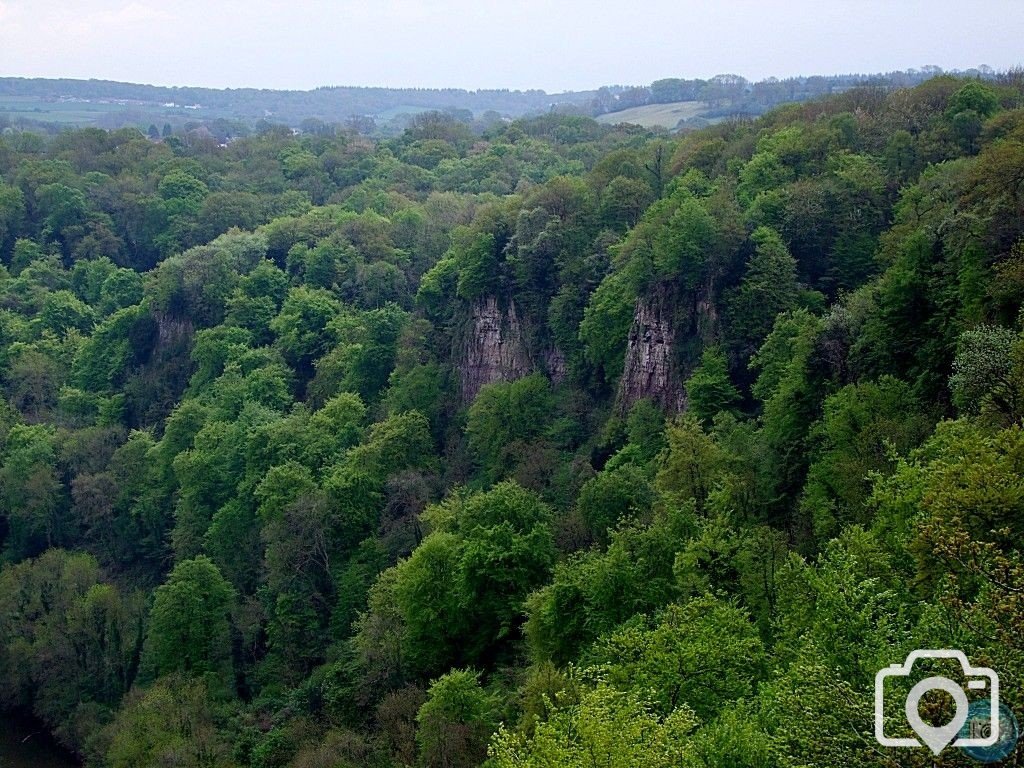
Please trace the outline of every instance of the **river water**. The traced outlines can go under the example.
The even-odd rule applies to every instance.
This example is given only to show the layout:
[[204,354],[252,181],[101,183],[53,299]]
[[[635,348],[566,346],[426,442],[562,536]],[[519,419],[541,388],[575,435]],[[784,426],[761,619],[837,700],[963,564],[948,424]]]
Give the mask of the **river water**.
[[77,768],[78,765],[67,752],[61,750],[42,728],[38,722],[18,715],[0,712],[0,768]]

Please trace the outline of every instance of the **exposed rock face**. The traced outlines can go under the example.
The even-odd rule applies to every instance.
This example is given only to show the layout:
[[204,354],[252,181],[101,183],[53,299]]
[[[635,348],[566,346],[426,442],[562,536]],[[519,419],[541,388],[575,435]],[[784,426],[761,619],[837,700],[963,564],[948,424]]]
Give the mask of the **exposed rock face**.
[[507,307],[502,307],[493,295],[476,300],[473,306],[460,367],[463,402],[472,402],[483,385],[499,381],[511,381],[527,375],[534,369],[524,341],[525,337],[514,303],[510,301]]
[[647,398],[653,401],[669,414],[686,411],[686,393],[683,385],[699,362],[701,350],[716,343],[720,336],[720,323],[714,298],[714,282],[709,279],[705,285],[692,290],[679,290],[677,286],[669,284],[656,285],[638,300],[628,340],[623,374],[620,382],[617,401],[620,412],[626,412],[636,401]]
[[555,347],[544,353],[544,364],[546,373],[553,384],[558,385],[565,381],[567,373],[567,363],[564,355],[560,349]]
[[625,411],[638,401],[645,398],[653,400],[668,412],[679,412],[685,408],[684,391],[680,380],[675,351],[676,334],[675,307],[668,290],[660,287],[638,300],[628,340],[623,374],[620,381],[618,399],[619,408]]
[[157,325],[157,342],[159,346],[166,347],[188,341],[193,334],[194,329],[191,320],[176,318],[163,313],[153,312],[153,317]]

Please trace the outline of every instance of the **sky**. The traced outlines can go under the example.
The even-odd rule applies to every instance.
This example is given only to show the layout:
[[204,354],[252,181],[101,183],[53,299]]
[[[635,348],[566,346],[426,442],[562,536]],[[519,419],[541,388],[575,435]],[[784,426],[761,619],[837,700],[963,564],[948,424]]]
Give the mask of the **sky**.
[[928,65],[963,69],[985,64],[1001,70],[1024,64],[1024,0],[617,0],[290,0],[0,0],[0,76],[93,78],[166,85],[307,89],[323,85],[341,85],[584,90],[612,84],[646,84],[664,77],[706,78],[721,73],[736,73],[753,80],[776,76],[888,71]]

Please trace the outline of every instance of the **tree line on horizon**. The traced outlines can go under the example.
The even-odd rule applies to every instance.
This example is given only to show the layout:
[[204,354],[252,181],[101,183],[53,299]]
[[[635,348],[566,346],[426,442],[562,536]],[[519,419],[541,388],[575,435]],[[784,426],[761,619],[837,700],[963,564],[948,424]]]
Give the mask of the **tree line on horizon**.
[[[168,118],[175,129],[188,131],[206,125],[220,138],[246,136],[263,126],[280,125],[317,131],[347,128],[366,134],[400,135],[417,111],[443,111],[469,124],[482,120],[485,127],[498,120],[538,116],[550,111],[595,116],[653,104],[693,101],[706,102],[705,117],[756,116],[782,104],[831,96],[856,87],[907,88],[944,73],[941,68],[934,66],[875,74],[848,74],[769,78],[755,82],[734,74],[721,74],[708,79],[662,78],[647,86],[610,85],[591,90],[548,93],[543,90],[394,88],[346,86],[323,86],[308,91],[247,88],[225,89],[156,86],[109,81],[5,77],[0,79],[0,106],[6,97],[59,101],[69,99],[124,102],[121,109],[97,116],[97,128],[162,126]],[[44,130],[57,134],[68,126],[42,117],[9,117],[0,108],[0,132],[5,128]],[[953,75],[996,81],[1013,76],[982,65]],[[152,108],[168,104],[177,105],[155,113]],[[201,112],[185,110],[186,105],[202,107]]]

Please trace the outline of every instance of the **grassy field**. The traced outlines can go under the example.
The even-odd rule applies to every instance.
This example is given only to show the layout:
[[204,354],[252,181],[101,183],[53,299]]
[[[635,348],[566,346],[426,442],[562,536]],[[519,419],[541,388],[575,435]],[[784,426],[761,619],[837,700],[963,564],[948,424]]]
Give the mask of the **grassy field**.
[[602,115],[596,118],[598,122],[606,124],[633,123],[647,128],[660,127],[674,129],[681,119],[689,119],[700,115],[708,109],[705,101],[686,101],[663,104],[655,104],[627,109],[617,112]]
[[87,126],[94,125],[108,115],[130,113],[144,119],[161,120],[171,115],[172,111],[157,105],[121,105],[112,103],[48,100],[15,96],[2,96],[0,100],[0,116],[5,116],[14,121],[20,118],[72,126]]
[[[112,117],[122,116],[130,124],[135,124],[144,129],[151,123],[161,126],[167,121],[178,124],[186,120],[209,119],[219,114],[210,110],[186,111],[182,107],[169,108],[159,104],[121,104],[113,103],[51,100],[20,96],[0,95],[0,117],[6,117],[13,122],[20,118],[66,126],[109,126]],[[425,106],[400,105],[373,116],[380,120],[388,120],[399,114],[416,114],[430,110]]]

